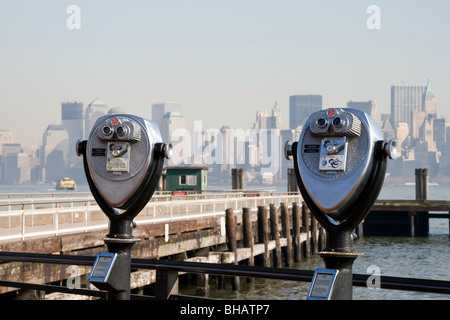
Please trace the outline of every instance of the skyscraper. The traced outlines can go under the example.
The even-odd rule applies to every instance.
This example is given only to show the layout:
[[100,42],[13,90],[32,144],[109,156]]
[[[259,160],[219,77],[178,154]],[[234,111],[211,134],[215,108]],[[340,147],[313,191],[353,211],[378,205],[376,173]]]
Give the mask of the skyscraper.
[[84,127],[83,114],[83,102],[62,102],[61,105],[61,117],[62,115],[61,122],[62,127],[66,130],[68,134],[69,152],[68,157],[75,157],[75,147],[76,143],[79,139],[83,139],[83,131]]
[[105,102],[102,101],[98,99],[96,99],[93,101],[87,106],[85,114],[85,136],[83,136],[87,139],[88,138],[92,128],[94,124],[98,118],[107,114],[108,112],[108,108]]
[[69,136],[66,130],[60,125],[49,125],[43,134],[42,143],[39,154],[40,156],[40,163],[42,171],[42,181],[47,182],[56,181],[64,177],[66,170],[64,159],[66,159],[69,150],[68,141]]
[[303,126],[309,116],[313,113],[322,109],[322,95],[296,95],[290,96],[289,115],[289,128],[295,130],[299,126]]
[[394,130],[399,122],[405,122],[411,125],[413,118],[413,113],[422,111],[426,112],[425,116],[436,112],[436,101],[434,93],[431,88],[430,80],[428,80],[428,84],[425,86],[391,86],[391,120]]
[[[178,141],[180,132],[179,131],[177,136],[173,135],[176,129],[186,129],[185,121],[183,117],[180,113],[176,112],[167,112],[163,117],[159,125],[161,136],[163,140],[168,143],[172,143],[173,148],[177,151],[180,149],[187,150],[182,148],[178,148],[177,145],[181,143],[187,144],[191,142],[182,141]],[[179,165],[183,161],[188,161],[192,154],[177,154],[179,153],[173,155],[172,159],[167,161],[169,165]]]
[[160,103],[156,103],[152,105],[152,120],[157,123],[158,126],[161,126],[163,118],[165,114],[171,112],[175,112],[181,115],[182,117],[182,103],[174,102],[162,102]]
[[367,114],[377,122],[379,122],[378,115],[378,109],[377,104],[374,100],[370,100],[366,102],[359,102],[351,101],[347,102],[347,107],[350,108],[354,109],[359,110]]

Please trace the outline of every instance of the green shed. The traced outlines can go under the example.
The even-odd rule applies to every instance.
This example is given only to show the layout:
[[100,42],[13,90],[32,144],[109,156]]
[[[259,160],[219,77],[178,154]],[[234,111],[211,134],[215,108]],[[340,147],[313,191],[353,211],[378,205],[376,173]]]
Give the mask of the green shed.
[[176,166],[172,167],[166,167],[166,190],[173,191],[207,191],[207,177],[208,167],[204,166]]

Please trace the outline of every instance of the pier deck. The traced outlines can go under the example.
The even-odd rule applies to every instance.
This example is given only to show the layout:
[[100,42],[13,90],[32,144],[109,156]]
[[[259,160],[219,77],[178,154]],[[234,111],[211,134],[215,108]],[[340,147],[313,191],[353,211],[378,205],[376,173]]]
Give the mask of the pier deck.
[[[311,215],[298,193],[251,192],[234,192],[230,193],[192,194],[173,197],[170,193],[155,195],[148,205],[137,217],[133,235],[141,240],[133,246],[133,258],[149,258],[230,264],[244,264],[280,267],[310,256],[314,252],[319,251],[325,242],[325,232]],[[68,197],[27,197],[20,199],[16,197],[0,198],[0,251],[93,256],[106,249],[102,239],[108,231],[108,220],[89,195]],[[378,235],[374,230],[404,232],[409,236],[421,236],[429,218],[449,218],[450,201],[426,201],[378,200],[361,226],[357,230],[360,236]],[[14,262],[0,263],[0,280],[29,282],[42,284],[65,281],[70,275],[68,266]],[[135,270],[132,274],[132,288],[141,288],[155,282],[155,270]],[[90,273],[90,267],[77,268],[80,275]],[[0,294],[16,289],[0,286]],[[47,298],[65,298],[62,294],[51,294]],[[89,284],[84,279],[84,286]]]
[[[280,267],[283,253],[285,265],[294,259],[308,256],[319,248],[321,234],[317,224],[306,209],[302,212],[301,197],[296,193],[252,192],[251,193],[236,192],[232,193],[189,195],[174,197],[170,195],[157,195],[137,217],[133,235],[141,240],[134,245],[132,254],[134,258],[180,259],[187,261],[195,261],[226,264],[241,263]],[[16,200],[0,204],[0,251],[81,255],[96,256],[100,251],[108,251],[102,240],[108,232],[108,221],[93,199],[74,199],[38,199],[21,202]],[[40,283],[51,283],[57,281],[65,281],[71,274],[67,273],[68,266],[11,262],[0,264],[0,280]],[[132,288],[138,288],[155,282],[154,270],[137,270],[132,273]],[[90,273],[90,268],[82,267],[76,270],[81,274]],[[12,288],[0,287],[0,294],[12,290]],[[286,224],[285,222],[294,218],[294,210],[297,221]],[[230,244],[230,237],[234,238],[235,244]]]

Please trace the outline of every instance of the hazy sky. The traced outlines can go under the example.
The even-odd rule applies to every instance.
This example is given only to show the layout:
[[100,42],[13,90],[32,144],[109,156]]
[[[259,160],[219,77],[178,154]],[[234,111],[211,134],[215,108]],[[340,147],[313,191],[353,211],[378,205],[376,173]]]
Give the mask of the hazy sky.
[[[276,100],[282,113],[283,125],[288,126],[289,96],[297,94],[322,94],[324,106],[346,106],[348,100],[359,101],[377,100],[380,113],[390,113],[390,85],[425,85],[429,76],[437,98],[438,113],[443,116],[450,107],[450,0],[434,1],[292,0],[198,0],[118,1],[109,0],[71,1],[1,0],[0,5],[0,99],[1,129],[11,129],[16,140],[26,146],[36,146],[41,143],[44,130],[50,124],[59,124],[61,120],[61,101],[82,101],[85,106],[98,97],[112,107],[120,106],[128,113],[150,118],[152,103],[167,101],[183,102],[185,121],[202,120],[205,127],[219,128],[223,123],[235,128],[249,128],[253,124],[257,110],[270,110]],[[366,21],[372,15],[366,12],[370,4],[380,7],[380,29],[368,29]],[[72,15],[66,12],[70,4],[80,7],[80,29],[68,29],[66,22]]]

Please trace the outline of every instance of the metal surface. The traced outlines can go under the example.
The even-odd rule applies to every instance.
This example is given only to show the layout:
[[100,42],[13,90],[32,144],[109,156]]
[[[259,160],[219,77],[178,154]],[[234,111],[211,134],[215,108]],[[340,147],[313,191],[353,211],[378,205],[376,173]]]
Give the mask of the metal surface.
[[335,286],[336,279],[339,273],[339,271],[335,269],[328,269],[320,268],[315,271],[307,296],[307,300],[330,300]]
[[107,204],[112,207],[126,209],[129,205],[129,200],[139,189],[145,181],[147,172],[153,160],[155,144],[163,142],[157,125],[152,121],[131,115],[115,114],[100,117],[94,125],[87,142],[85,155],[92,179],[100,194]]
[[[368,115],[357,110],[340,108],[323,110],[312,114],[307,121],[301,134],[297,150],[297,156],[299,173],[308,194],[318,206],[321,211],[338,220],[343,220],[343,215],[354,203],[360,194],[363,185],[367,182],[373,162],[375,142],[383,139],[381,132],[376,124]],[[342,129],[336,130],[333,120],[345,117],[347,125]],[[324,118],[329,125],[324,129],[319,129],[317,122]],[[339,163],[336,165],[329,162]],[[345,121],[341,119],[340,124]]]
[[[82,155],[86,178],[94,198],[109,220],[109,232],[104,240],[109,252],[115,254],[115,262],[108,281],[104,283],[100,282],[94,283],[97,287],[108,289],[108,299],[115,300],[130,300],[131,250],[134,243],[139,240],[133,237],[132,230],[135,225],[133,220],[147,204],[151,198],[161,177],[164,158],[170,156],[170,149],[163,144],[159,130],[154,122],[136,116],[120,114],[101,116],[95,123],[89,137],[88,141],[77,143],[77,154]],[[120,213],[116,208],[126,210]]]
[[386,170],[386,157],[395,157],[395,143],[386,143],[383,139],[381,132],[375,121],[366,114],[360,111],[352,109],[330,108],[312,114],[308,119],[302,131],[299,141],[292,144],[292,147],[285,150],[286,156],[293,154],[294,166],[299,188],[308,207],[314,216],[327,231],[326,242],[326,247],[321,254],[326,268],[339,270],[339,275],[336,282],[336,288],[333,293],[331,299],[352,299],[352,265],[359,253],[353,252],[353,241],[351,233],[367,214],[375,201],[382,187]]

